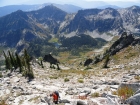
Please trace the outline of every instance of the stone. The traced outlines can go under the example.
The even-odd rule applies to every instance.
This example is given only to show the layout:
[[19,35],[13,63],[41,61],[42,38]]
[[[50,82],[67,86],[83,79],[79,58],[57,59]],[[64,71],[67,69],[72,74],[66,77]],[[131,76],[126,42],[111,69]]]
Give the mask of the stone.
[[110,88],[114,89],[118,89],[118,85],[111,85]]
[[125,101],[126,104],[135,105],[140,105],[140,93],[137,94],[129,98]]
[[13,77],[13,79],[12,77],[10,81],[12,82],[16,82],[15,83],[20,81],[20,78],[16,77]]
[[7,88],[5,92],[7,93],[5,94],[10,94],[10,90],[8,89]]
[[99,88],[99,86],[94,86],[93,89],[95,89],[95,90]]
[[140,93],[140,89],[139,89],[133,94],[139,94]]
[[42,99],[40,99],[42,103],[46,103],[46,101],[45,100],[41,98]]
[[82,101],[77,101],[77,105],[86,105],[86,103]]
[[111,81],[110,85],[119,85],[119,82],[115,81]]
[[138,83],[121,83],[119,87],[118,88],[118,89],[122,87],[126,87],[130,88],[135,92],[140,88],[140,84]]
[[64,100],[60,100],[59,103],[70,103],[70,101],[66,99],[62,99]]

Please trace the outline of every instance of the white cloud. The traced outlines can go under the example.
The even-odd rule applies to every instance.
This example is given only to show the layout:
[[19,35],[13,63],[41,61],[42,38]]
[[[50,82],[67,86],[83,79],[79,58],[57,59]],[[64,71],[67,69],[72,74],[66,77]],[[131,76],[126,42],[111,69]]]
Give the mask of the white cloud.
[[[112,2],[121,1],[123,0],[99,0],[101,1],[108,2]],[[140,0],[124,0],[126,1],[122,1],[125,2],[139,2]],[[84,0],[87,1],[99,1],[97,0]]]

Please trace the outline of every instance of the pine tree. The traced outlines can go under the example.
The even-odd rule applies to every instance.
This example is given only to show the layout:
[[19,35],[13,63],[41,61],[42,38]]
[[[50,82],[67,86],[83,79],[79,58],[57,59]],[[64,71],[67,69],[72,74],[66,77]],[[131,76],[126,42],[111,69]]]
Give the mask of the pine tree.
[[30,56],[28,54],[26,49],[25,48],[24,53],[25,64],[28,70],[29,72],[31,68],[30,67]]
[[[10,60],[12,67],[14,67],[15,70],[16,68],[15,67],[15,63],[14,58],[11,53],[12,52],[8,51],[10,59]],[[10,70],[13,71],[13,68]]]
[[24,54],[24,56],[22,57],[18,57],[20,56],[16,53],[14,57],[13,53],[12,55],[10,51],[8,51],[9,55],[9,56],[6,55],[4,51],[3,51],[5,59],[6,70],[7,69],[11,69],[12,72],[12,68],[13,66],[15,70],[16,69],[19,67],[20,70],[18,71],[21,73],[23,73],[23,76],[28,77],[29,80],[34,78],[33,70],[30,64],[30,57],[25,49]]
[[29,79],[33,79],[34,77],[33,71],[30,64],[30,56],[28,54],[26,49],[25,48],[24,53],[25,64],[26,66],[24,67],[27,67],[25,71],[25,76],[29,78]]
[[13,65],[16,70],[19,66],[18,65],[17,59],[16,61],[16,57],[12,52],[12,55],[11,55],[14,62],[14,65]]
[[110,59],[109,53],[108,55],[107,53],[105,60],[103,67],[104,68],[108,68],[108,66],[107,66]]
[[20,71],[19,70],[20,73],[24,71],[23,70],[21,59],[20,59],[18,54],[16,52],[15,56],[16,54],[16,58],[17,66],[18,66]]
[[3,51],[5,59],[6,70],[7,69],[11,70],[10,69],[12,68],[10,60],[9,56],[8,58],[7,56],[4,51]]

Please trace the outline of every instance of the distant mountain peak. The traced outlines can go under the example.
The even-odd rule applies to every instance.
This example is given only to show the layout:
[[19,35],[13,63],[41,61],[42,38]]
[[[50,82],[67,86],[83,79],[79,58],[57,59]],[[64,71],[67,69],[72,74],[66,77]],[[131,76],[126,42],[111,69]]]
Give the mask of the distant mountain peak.
[[130,9],[140,9],[140,7],[135,5],[130,7],[128,8]]
[[59,9],[57,7],[52,4],[46,6],[42,9],[54,8],[52,9]]
[[[29,14],[32,14],[33,12],[34,18],[35,16],[37,20],[38,19],[42,21],[43,22],[47,21],[49,18],[54,19],[57,21],[62,21],[65,17],[67,13],[64,11],[52,5],[47,5],[49,6],[46,6],[43,8],[36,11],[29,12]],[[45,19],[42,19],[43,18]]]
[[45,6],[44,9],[49,9],[62,11],[66,13],[66,12],[52,4],[51,5]]
[[17,11],[12,13],[11,15],[16,18],[22,18],[23,20],[23,18],[27,20],[28,19],[29,19],[25,12],[24,12],[21,10],[17,10]]

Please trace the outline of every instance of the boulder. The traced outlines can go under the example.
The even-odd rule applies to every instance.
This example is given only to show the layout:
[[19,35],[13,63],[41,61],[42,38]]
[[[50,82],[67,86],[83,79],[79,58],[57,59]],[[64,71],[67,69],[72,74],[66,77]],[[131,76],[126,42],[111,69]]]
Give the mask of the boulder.
[[84,62],[84,66],[88,66],[91,62],[92,63],[93,60],[89,58],[90,59],[88,59]]
[[118,89],[123,87],[127,87],[130,88],[135,92],[140,88],[140,84],[138,83],[124,83],[120,84],[120,86],[118,88]]
[[135,105],[140,105],[140,93],[137,94],[129,98],[125,101],[126,104]]

